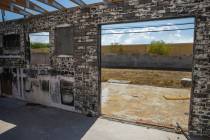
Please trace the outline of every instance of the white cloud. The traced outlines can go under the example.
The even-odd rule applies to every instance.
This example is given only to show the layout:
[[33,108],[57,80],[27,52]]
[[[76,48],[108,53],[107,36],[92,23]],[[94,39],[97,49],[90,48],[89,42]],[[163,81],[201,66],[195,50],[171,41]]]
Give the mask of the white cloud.
[[[147,44],[154,40],[162,40],[166,42],[167,43],[180,43],[193,42],[193,35],[184,33],[184,31],[177,30],[175,29],[184,28],[186,27],[178,27],[170,23],[166,23],[171,26],[154,27],[142,28],[137,29],[137,28],[132,29],[114,30],[104,30],[102,34],[110,33],[114,33],[133,32],[145,32],[143,33],[139,33],[121,34],[116,34],[102,35],[102,45],[108,45],[112,43],[127,44]],[[168,30],[175,30],[177,31],[157,32],[147,32],[150,31],[157,31]]]
[[35,43],[49,43],[49,32],[42,32],[38,33],[32,33],[28,36],[30,37],[30,42]]

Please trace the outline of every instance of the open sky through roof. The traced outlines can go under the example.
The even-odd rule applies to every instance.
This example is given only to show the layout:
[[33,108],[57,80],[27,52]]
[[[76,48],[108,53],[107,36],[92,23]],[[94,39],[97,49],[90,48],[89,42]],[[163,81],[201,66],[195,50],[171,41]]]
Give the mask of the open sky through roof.
[[[18,14],[13,13],[8,11],[5,11],[5,20],[10,20],[23,18],[23,16]],[[68,8],[78,6],[69,0],[55,0],[58,2],[64,6],[64,7]],[[38,0],[29,0],[35,3],[40,6],[49,11],[55,11],[56,9],[52,7],[37,1]],[[104,0],[83,0],[86,4],[89,4],[101,2]],[[0,21],[2,21],[2,17],[0,15]],[[33,12],[36,14],[39,14],[35,12]]]

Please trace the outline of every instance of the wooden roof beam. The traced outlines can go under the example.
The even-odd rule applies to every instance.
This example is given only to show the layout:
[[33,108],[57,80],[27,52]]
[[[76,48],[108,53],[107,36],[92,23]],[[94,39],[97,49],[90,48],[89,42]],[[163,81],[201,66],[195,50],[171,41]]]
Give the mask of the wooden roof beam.
[[5,11],[1,9],[0,8],[1,11],[2,21],[5,22]]
[[28,12],[23,9],[22,9],[13,3],[12,4],[11,0],[3,0],[5,1],[0,1],[0,9],[6,10],[12,12],[22,15],[27,16],[33,15],[32,14]]
[[12,12],[18,14],[25,16],[31,16],[32,14],[24,10],[12,3],[10,3],[10,1],[5,0],[4,2],[0,2],[0,9]]
[[43,8],[28,0],[12,0],[12,2],[14,2],[16,4],[29,9],[32,10],[33,10],[40,13],[44,13],[49,12]]
[[57,9],[61,9],[59,10],[66,8],[64,6],[54,0],[36,0],[38,1],[45,4],[53,7]]
[[69,0],[76,4],[80,6],[81,7],[87,6],[86,5],[86,3],[82,0]]
[[10,5],[10,10],[13,12],[15,12],[22,15],[26,16],[30,16],[33,14],[19,7],[12,3]]

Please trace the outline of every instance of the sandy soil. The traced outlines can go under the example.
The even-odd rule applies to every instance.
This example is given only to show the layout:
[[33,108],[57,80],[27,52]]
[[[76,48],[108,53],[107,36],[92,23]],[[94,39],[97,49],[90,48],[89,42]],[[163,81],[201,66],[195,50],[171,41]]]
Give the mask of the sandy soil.
[[126,80],[131,81],[131,84],[146,85],[147,85],[162,87],[180,88],[184,88],[181,86],[181,79],[184,78],[191,78],[192,74],[191,72],[173,71],[154,70],[150,70],[134,69],[111,69],[103,68],[102,70],[102,74],[101,79],[102,77],[102,82],[105,82],[109,80],[110,79],[122,80]]
[[126,120],[135,122],[148,123],[166,126],[167,127],[172,127],[176,126],[176,122],[179,122],[181,126],[185,129],[187,129],[189,113],[189,100],[166,100],[163,96],[187,97],[190,97],[190,89],[185,89],[165,88],[152,86],[142,85],[123,84],[109,83],[102,83],[102,114],[112,117],[116,118],[120,118]]

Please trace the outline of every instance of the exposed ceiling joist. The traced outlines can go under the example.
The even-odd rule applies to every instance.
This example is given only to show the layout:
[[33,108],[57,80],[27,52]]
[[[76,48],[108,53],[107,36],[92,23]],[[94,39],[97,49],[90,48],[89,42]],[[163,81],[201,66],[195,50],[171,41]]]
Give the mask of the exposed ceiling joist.
[[104,0],[102,1],[106,4],[112,4],[116,3],[123,2],[123,0]]
[[82,0],[69,0],[76,4],[82,7],[86,6],[86,3]]
[[1,10],[2,21],[5,22],[5,11],[3,10]]
[[[49,11],[45,9],[35,3],[30,0],[0,0],[0,11],[2,8],[2,11],[8,11],[25,16],[29,16],[33,15],[33,12],[28,11],[28,9],[41,13],[45,13]],[[60,10],[65,9],[65,7],[61,4],[55,0],[37,0],[37,1],[53,7]],[[81,7],[85,7],[87,4],[83,1],[85,0],[68,0],[80,6]],[[26,7],[27,9],[27,10],[25,9]]]
[[13,3],[12,4],[10,0],[3,0],[5,1],[0,1],[0,9],[5,10],[16,13],[22,15],[27,16],[31,16],[32,14],[28,12],[23,9],[22,9]]
[[32,10],[42,13],[44,13],[49,12],[43,8],[28,0],[12,0],[12,2],[14,2],[16,4],[29,9]]
[[64,9],[65,7],[59,3],[54,0],[36,0],[38,1],[45,4],[53,7],[57,9]]

